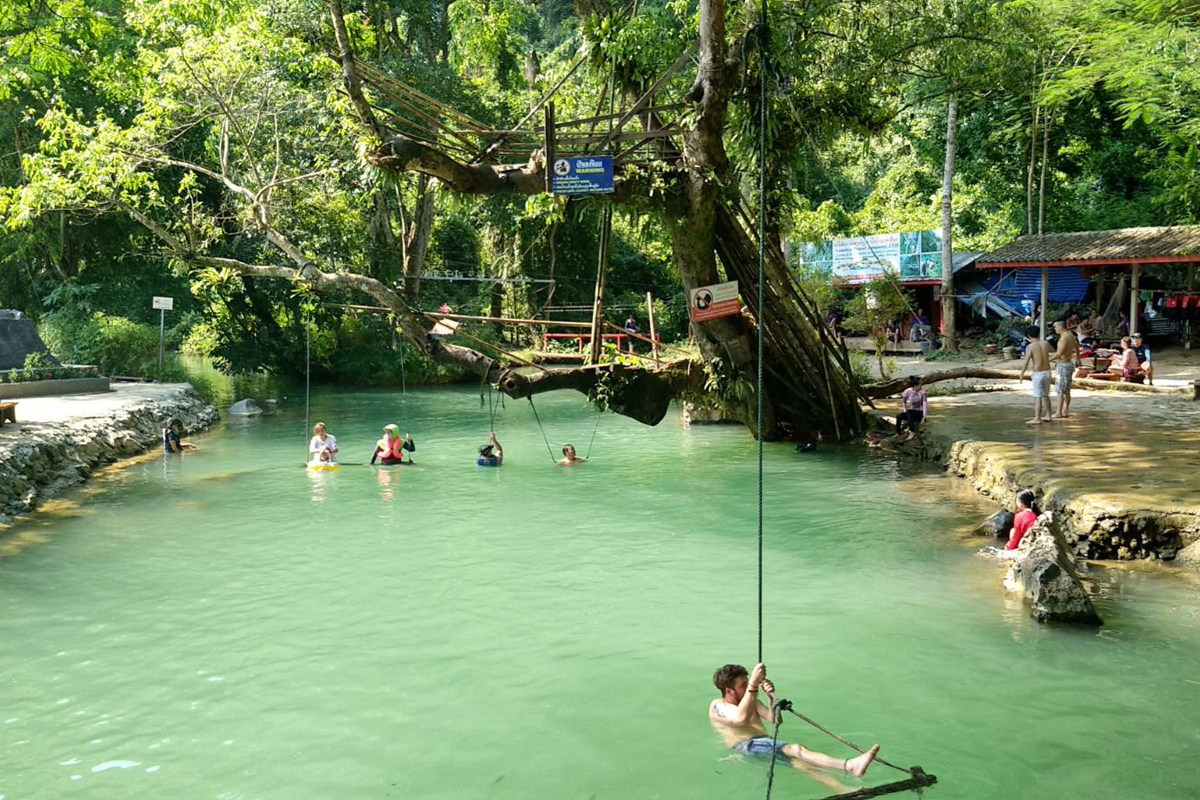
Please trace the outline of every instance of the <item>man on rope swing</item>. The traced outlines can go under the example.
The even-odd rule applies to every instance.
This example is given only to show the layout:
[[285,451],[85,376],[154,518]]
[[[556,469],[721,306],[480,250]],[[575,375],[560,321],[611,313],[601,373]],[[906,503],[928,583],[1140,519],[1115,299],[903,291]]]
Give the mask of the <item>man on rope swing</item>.
[[571,444],[567,444],[562,447],[563,458],[556,461],[557,465],[562,466],[574,466],[586,463],[586,459],[577,458],[575,447]]
[[760,662],[749,675],[743,665],[726,664],[714,672],[713,683],[723,696],[711,702],[709,712],[710,719],[727,744],[734,752],[744,756],[770,759],[773,750],[786,758],[791,766],[804,771],[810,766],[842,771],[860,779],[875,758],[879,748],[878,744],[854,758],[840,759],[808,749],[798,743],[774,742],[771,736],[767,735],[762,723],[775,724],[774,711],[756,698],[761,686],[770,696],[774,694],[774,687],[766,678],[766,666]]

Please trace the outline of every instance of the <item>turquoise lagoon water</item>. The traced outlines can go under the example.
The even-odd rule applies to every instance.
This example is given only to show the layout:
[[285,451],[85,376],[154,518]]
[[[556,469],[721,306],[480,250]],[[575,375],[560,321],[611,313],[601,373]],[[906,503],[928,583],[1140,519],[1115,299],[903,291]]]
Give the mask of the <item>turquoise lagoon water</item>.
[[[486,416],[471,388],[409,392],[320,391],[312,410],[340,439],[344,461],[365,462],[381,425],[396,421],[418,441],[414,467],[312,473],[300,468],[306,440],[302,410],[289,400],[277,416],[224,424],[182,460],[157,457],[112,473],[0,536],[0,797],[15,798],[723,798],[763,796],[764,767],[730,758],[706,722],[712,670],[725,661],[755,661],[754,443],[740,428],[682,428],[674,414],[655,429],[607,414],[600,421],[591,464],[568,470],[553,467],[527,403],[508,402],[496,422],[509,461],[499,471],[475,468],[472,455],[486,435]],[[1111,798],[1200,796],[1200,584],[1162,572],[1092,569],[1108,624],[1099,631],[1041,627],[1000,591],[997,568],[960,534],[983,513],[947,479],[850,447],[808,456],[775,444],[767,448],[766,658],[779,691],[806,713],[856,742],[882,742],[885,757],[939,774],[929,798]],[[596,417],[575,394],[540,398],[538,408],[554,448],[568,439],[585,452]],[[830,793],[806,774],[784,769],[774,797],[820,797]],[[848,751],[791,718],[782,736],[843,757]],[[877,766],[867,785],[895,777]]]

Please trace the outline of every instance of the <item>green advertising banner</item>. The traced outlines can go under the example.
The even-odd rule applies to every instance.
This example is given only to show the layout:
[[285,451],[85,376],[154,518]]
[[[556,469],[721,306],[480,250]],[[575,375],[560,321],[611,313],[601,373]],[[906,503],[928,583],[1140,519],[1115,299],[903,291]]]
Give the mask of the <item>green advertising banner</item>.
[[831,273],[835,282],[846,285],[863,285],[890,273],[902,283],[926,282],[940,280],[942,270],[940,230],[917,231],[852,237],[825,241],[818,244],[802,243],[794,255],[793,262]]

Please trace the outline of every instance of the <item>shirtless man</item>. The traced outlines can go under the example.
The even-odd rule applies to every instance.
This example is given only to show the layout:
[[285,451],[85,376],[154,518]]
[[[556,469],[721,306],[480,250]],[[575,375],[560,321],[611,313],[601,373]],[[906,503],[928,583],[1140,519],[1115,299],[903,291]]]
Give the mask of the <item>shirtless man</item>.
[[1068,412],[1071,398],[1071,387],[1073,374],[1079,361],[1079,345],[1075,335],[1063,321],[1053,323],[1059,338],[1057,349],[1050,357],[1056,368],[1056,390],[1059,398],[1058,411],[1055,417],[1060,419],[1070,417]]
[[1051,420],[1051,408],[1049,395],[1050,377],[1050,363],[1051,349],[1049,343],[1042,339],[1030,339],[1026,351],[1026,357],[1021,370],[1019,381],[1023,381],[1027,369],[1032,368],[1031,380],[1035,402],[1035,417],[1026,423],[1034,425]]
[[573,466],[586,463],[586,459],[581,459],[577,457],[575,447],[570,444],[565,444],[562,449],[564,458],[557,461],[557,465],[564,466]]
[[[760,662],[749,675],[743,665],[727,664],[714,672],[713,681],[721,696],[710,703],[709,719],[731,749],[740,755],[770,758],[774,741],[766,733],[762,723],[775,724],[773,711],[757,699],[760,687],[770,696],[775,688],[766,678],[766,666]],[[875,758],[879,748],[878,744],[854,758],[840,759],[810,750],[797,743],[778,742],[776,752],[787,759],[790,766],[803,770],[810,766],[842,771],[857,778],[862,776]]]

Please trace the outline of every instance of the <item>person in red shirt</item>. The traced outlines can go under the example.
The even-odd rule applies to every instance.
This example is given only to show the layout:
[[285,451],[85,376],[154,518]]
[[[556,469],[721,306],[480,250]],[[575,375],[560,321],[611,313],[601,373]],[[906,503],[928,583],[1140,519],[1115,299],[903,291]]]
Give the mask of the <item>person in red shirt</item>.
[[1033,492],[1029,490],[1023,490],[1017,494],[1017,501],[1018,512],[1015,516],[1011,535],[1005,547],[1005,556],[1012,556],[1018,547],[1022,539],[1037,519],[1038,511]]

